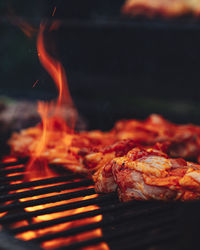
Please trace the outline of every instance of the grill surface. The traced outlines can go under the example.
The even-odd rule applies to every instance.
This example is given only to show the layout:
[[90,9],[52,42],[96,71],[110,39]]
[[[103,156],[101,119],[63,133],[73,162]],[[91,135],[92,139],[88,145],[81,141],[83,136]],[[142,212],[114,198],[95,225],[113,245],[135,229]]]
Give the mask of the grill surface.
[[[67,174],[57,177],[48,178],[29,182],[20,182],[23,179],[25,167],[24,162],[18,161],[17,162],[1,163],[0,168],[1,183],[0,188],[0,224],[3,229],[0,237],[2,249],[17,249],[16,245],[21,249],[27,249],[44,247],[44,243],[53,240],[66,239],[72,236],[79,235],[99,228],[103,231],[101,235],[97,235],[87,239],[78,238],[71,242],[61,244],[60,249],[77,249],[96,245],[105,241],[111,249],[144,249],[157,246],[157,249],[164,249],[163,247],[174,245],[178,235],[178,231],[175,226],[177,219],[177,212],[179,205],[175,203],[145,202],[134,201],[126,203],[120,203],[116,194],[110,194],[94,196],[95,193],[92,181],[74,174]],[[66,214],[56,217],[51,217],[42,221],[32,220],[40,216],[49,215],[72,210],[73,209],[80,209],[76,213],[67,215]],[[27,232],[36,233],[36,237],[24,241],[15,238],[22,234]],[[63,224],[69,222],[73,223],[83,219],[87,221],[83,224],[70,227],[62,227]],[[53,226],[62,228],[55,231],[48,230],[40,234],[40,230],[45,230]],[[98,215],[102,215],[102,220],[98,221],[86,220]],[[30,211],[26,209],[37,205],[37,209]],[[92,205],[94,206],[92,210],[82,210]],[[50,203],[52,206],[45,206]],[[78,197],[78,201],[73,199]]]

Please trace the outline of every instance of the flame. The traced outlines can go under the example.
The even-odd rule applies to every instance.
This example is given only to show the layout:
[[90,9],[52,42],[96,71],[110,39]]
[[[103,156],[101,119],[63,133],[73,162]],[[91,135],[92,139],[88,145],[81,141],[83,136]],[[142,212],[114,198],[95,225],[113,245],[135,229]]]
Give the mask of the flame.
[[[26,173],[25,177],[27,181],[52,177],[57,175],[49,168],[47,159],[52,155],[55,162],[60,156],[66,164],[73,164],[77,166],[77,149],[71,145],[74,138],[79,145],[86,145],[90,144],[90,140],[83,135],[77,134],[74,132],[74,128],[76,120],[76,111],[68,88],[67,79],[64,69],[60,61],[50,56],[45,47],[44,38],[44,34],[46,30],[46,25],[41,24],[37,42],[38,56],[41,63],[53,79],[58,89],[58,97],[56,101],[46,102],[38,101],[38,111],[41,117],[41,124],[34,128],[30,128],[29,131],[32,135],[31,140],[32,140],[30,154],[30,159],[26,167]],[[79,226],[102,221],[102,215],[98,215],[96,216],[62,223],[42,229],[25,232],[17,235],[17,237],[26,241],[52,232],[57,232]],[[24,220],[13,224],[13,227],[20,227],[32,223],[36,223],[40,222],[77,214],[84,212],[90,211],[100,208],[96,205],[91,205],[85,207],[59,212],[33,217],[30,221]],[[57,239],[53,239],[42,244],[42,248],[49,249],[96,237],[102,236],[102,232],[100,228],[97,229],[68,237]],[[80,197],[37,206],[24,208],[25,212],[29,212],[74,202],[93,198],[98,196],[97,194],[84,197]],[[84,189],[86,187],[76,188],[76,189],[46,194],[25,198],[18,200],[21,202],[47,197],[52,195],[56,195]],[[63,106],[67,109],[74,109],[67,124],[62,116],[62,110]],[[106,243],[101,243],[94,247],[84,248],[87,249],[94,249],[105,250],[109,249]],[[37,186],[10,192],[10,193],[31,190],[44,187],[45,186]],[[50,29],[55,28],[57,24],[51,26]],[[48,187],[55,184],[44,185]],[[26,145],[22,149],[27,150]],[[24,180],[21,180],[17,183],[24,182]],[[70,147],[70,154],[68,151]],[[15,181],[10,184],[16,183]]]
[[74,106],[68,87],[65,71],[61,63],[57,60],[51,57],[47,52],[45,48],[44,41],[44,35],[45,27],[47,27],[43,24],[41,24],[37,42],[38,56],[39,58],[41,63],[50,75],[54,81],[58,89],[59,93],[58,102],[58,106],[61,104],[67,104],[71,106]]
[[37,29],[35,28],[29,23],[22,18],[15,15],[13,11],[10,10],[9,14],[7,15],[7,19],[9,20],[11,24],[18,27],[28,38],[32,38],[37,31]]
[[[39,171],[41,176],[50,176],[55,175],[49,171],[46,160],[41,157],[48,147],[48,145],[51,140],[55,140],[55,131],[60,136],[64,133],[73,133],[73,129],[75,125],[76,117],[76,112],[74,106],[68,87],[67,78],[63,67],[61,62],[51,57],[48,53],[46,49],[44,44],[44,40],[45,24],[41,24],[38,36],[37,42],[38,56],[41,63],[50,75],[54,81],[57,87],[58,91],[58,97],[56,101],[46,102],[38,102],[38,111],[41,117],[42,123],[42,132],[36,143],[35,142],[33,147],[32,153],[27,169],[28,174],[25,178],[30,178],[30,172],[32,178],[36,178],[37,172],[33,177],[33,172]],[[66,124],[66,121],[62,118],[61,107],[74,109],[69,120],[69,124]],[[38,160],[40,163],[43,159],[43,164],[38,164]],[[36,81],[34,85],[38,82]],[[44,165],[44,167],[41,166]]]

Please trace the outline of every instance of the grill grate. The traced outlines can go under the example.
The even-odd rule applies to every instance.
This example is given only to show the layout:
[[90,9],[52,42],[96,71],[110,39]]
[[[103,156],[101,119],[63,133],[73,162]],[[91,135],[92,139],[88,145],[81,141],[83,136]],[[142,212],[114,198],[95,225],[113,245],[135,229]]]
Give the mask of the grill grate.
[[[73,174],[67,174],[57,177],[48,178],[29,182],[21,182],[24,175],[25,165],[24,161],[18,161],[14,162],[0,163],[1,182],[0,187],[0,224],[8,237],[9,238],[14,236],[23,240],[17,241],[19,245],[26,240],[25,250],[33,247],[31,246],[46,248],[45,244],[52,241],[57,242],[64,239],[70,239],[70,237],[77,237],[67,243],[67,241],[54,245],[54,248],[65,249],[76,249],[96,245],[100,249],[104,249],[101,243],[106,242],[111,249],[144,249],[154,246],[168,243],[172,244],[177,237],[177,232],[174,227],[176,220],[177,204],[173,203],[149,202],[143,202],[133,201],[125,203],[120,203],[115,193],[96,196],[92,181],[83,177]],[[91,235],[87,238],[79,238],[80,235],[92,232],[97,229],[101,229],[101,233]],[[24,238],[24,235],[31,232],[35,237]],[[98,216],[102,216],[100,220],[93,220]],[[11,249],[10,244],[8,248],[4,247],[3,249]],[[49,215],[48,219],[41,217]],[[66,225],[71,222],[72,226]],[[69,211],[76,211],[71,213]]]

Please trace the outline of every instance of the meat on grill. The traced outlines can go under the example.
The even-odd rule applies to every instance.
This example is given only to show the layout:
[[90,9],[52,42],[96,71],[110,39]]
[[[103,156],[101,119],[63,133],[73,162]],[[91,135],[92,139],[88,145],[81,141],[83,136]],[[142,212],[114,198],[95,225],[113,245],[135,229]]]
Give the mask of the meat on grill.
[[[125,156],[128,152],[128,151],[135,147],[137,145],[133,140],[129,139],[125,139],[117,142],[110,146],[108,146],[96,152],[91,152],[85,156],[83,161],[84,165],[92,175],[95,185],[99,185],[99,179],[101,179],[101,183],[103,183],[103,185],[96,189],[101,192],[104,192],[104,188],[106,192],[113,192],[116,186],[115,182],[113,180],[113,176],[111,171],[111,164],[110,164],[115,157]],[[102,169],[107,170],[102,172]],[[103,173],[105,173],[105,177],[104,175]]]
[[[47,131],[49,140],[47,142],[39,157],[45,159],[50,163],[59,164],[74,172],[87,173],[88,168],[93,172],[99,169],[112,159],[119,156],[123,156],[132,148],[136,146],[152,146],[159,142],[160,151],[165,151],[172,157],[179,157],[187,159],[197,159],[200,154],[200,127],[188,124],[189,125],[177,125],[169,122],[159,115],[155,115],[155,114],[143,121],[135,120],[122,120],[117,122],[112,130],[108,132],[94,131],[77,132],[69,131],[65,132],[57,130]],[[9,145],[11,146],[11,153],[16,156],[24,157],[35,156],[35,151],[42,135],[42,126],[39,125],[35,127],[23,130],[21,132],[13,134],[9,141]]]
[[198,16],[199,16],[200,12],[200,1],[198,0],[190,1],[192,0],[126,0],[125,4],[123,5],[122,10],[123,14],[131,16],[140,15],[144,15],[150,17],[155,16],[174,17],[183,15],[188,14],[192,14]]
[[[88,171],[82,163],[83,156],[89,152],[91,148],[96,148],[96,150],[101,146],[105,146],[114,143],[113,133],[104,133],[100,131],[96,131],[76,133],[69,131],[65,133],[57,131],[48,131],[48,137],[51,138],[46,144],[44,148],[40,153],[40,159],[44,159],[48,161],[48,163],[61,165],[71,171],[81,173],[87,173]],[[42,129],[40,125],[38,126],[22,130],[20,133],[14,133],[8,143],[11,145],[11,154],[18,157],[22,158],[27,157],[35,157],[38,143],[39,143],[42,136]]]
[[168,149],[167,153],[173,157],[179,157],[189,159],[196,159],[200,153],[200,127],[191,124],[181,125],[174,124],[166,120],[162,116],[155,114],[151,114],[147,119],[143,121],[135,120],[124,120],[118,121],[115,125],[114,129],[116,134],[117,140],[128,139],[132,139],[137,143],[143,146],[151,146],[158,142],[164,143]]
[[155,148],[150,148],[135,147],[124,156],[115,158],[99,169],[95,174],[95,187],[96,191],[102,193],[111,192],[118,190],[120,200],[127,201],[134,199],[139,200],[147,200],[151,199],[162,200],[192,200],[200,198],[200,165],[186,161],[182,159],[173,159],[168,157],[168,155]]

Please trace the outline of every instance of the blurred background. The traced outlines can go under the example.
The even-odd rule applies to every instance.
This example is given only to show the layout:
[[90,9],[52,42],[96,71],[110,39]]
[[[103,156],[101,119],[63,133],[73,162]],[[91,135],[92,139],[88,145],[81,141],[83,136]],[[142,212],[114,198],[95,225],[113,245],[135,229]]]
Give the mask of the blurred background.
[[[55,48],[54,54],[61,60],[66,70],[71,93],[78,110],[86,122],[89,129],[110,129],[117,119],[128,118],[145,118],[151,113],[158,113],[175,122],[182,123],[194,122],[200,125],[200,102],[199,98],[200,86],[200,21],[192,16],[188,16],[170,19],[137,17],[127,17],[122,15],[120,11],[125,0],[42,0],[29,1],[19,0],[0,1],[0,30],[1,34],[0,43],[0,95],[11,99],[35,101],[39,99],[48,100],[57,97],[57,91],[51,79],[40,64],[37,55],[36,44],[37,30],[42,20],[55,21],[60,21],[60,28],[48,34],[47,46]],[[33,26],[33,35],[28,36],[18,27],[22,20]]]

